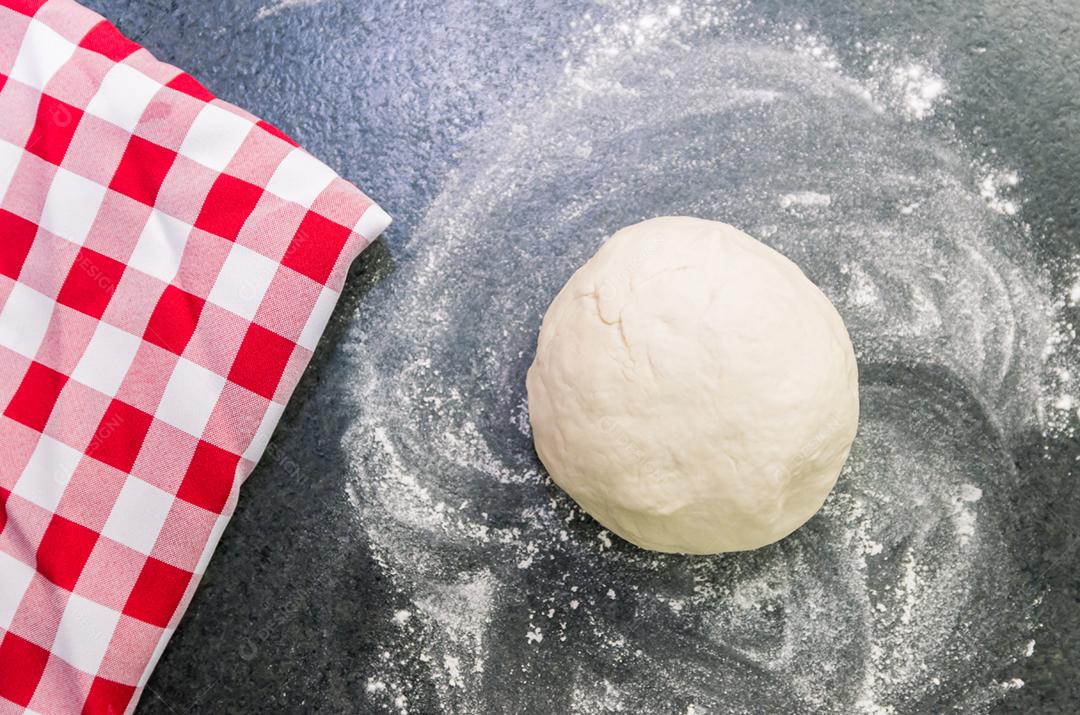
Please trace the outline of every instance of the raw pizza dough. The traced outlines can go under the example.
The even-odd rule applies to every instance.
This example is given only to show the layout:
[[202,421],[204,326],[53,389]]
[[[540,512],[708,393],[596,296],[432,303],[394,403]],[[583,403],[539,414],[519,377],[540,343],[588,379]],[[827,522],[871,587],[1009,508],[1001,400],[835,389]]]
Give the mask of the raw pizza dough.
[[527,376],[529,411],[537,452],[555,482],[606,528],[641,547],[661,551],[705,554],[752,549],[780,540],[808,520],[824,503],[851,449],[859,414],[857,369],[853,348],[840,316],[822,292],[787,258],[728,224],[686,217],[652,218],[617,232],[574,274],[553,301],[543,319],[536,356]]

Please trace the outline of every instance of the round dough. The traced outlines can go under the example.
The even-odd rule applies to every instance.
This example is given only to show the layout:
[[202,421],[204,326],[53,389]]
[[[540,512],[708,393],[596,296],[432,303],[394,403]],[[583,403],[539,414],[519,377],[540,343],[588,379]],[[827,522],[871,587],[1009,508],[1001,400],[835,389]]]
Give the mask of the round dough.
[[554,480],[607,529],[642,547],[659,551],[705,554],[751,549],[777,541],[804,523],[822,506],[846,459],[856,432],[859,411],[857,369],[853,348],[841,318],[824,294],[787,258],[735,228],[724,223],[684,217],[651,219],[618,231],[570,279],[551,304],[543,320],[535,359],[527,375],[529,413],[537,452]]

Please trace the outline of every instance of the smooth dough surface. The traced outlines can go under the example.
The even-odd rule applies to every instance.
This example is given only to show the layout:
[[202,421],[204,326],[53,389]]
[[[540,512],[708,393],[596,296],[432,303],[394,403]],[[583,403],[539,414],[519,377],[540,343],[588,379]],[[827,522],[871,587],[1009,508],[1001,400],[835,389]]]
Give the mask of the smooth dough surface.
[[804,523],[822,506],[848,456],[856,431],[859,411],[857,369],[853,348],[841,318],[825,295],[787,258],[735,228],[719,222],[683,217],[649,219],[616,232],[570,279],[551,304],[543,320],[536,355],[527,377],[528,407],[537,452],[555,482],[606,528],[641,547],[662,551],[706,554],[757,548],[783,538]]

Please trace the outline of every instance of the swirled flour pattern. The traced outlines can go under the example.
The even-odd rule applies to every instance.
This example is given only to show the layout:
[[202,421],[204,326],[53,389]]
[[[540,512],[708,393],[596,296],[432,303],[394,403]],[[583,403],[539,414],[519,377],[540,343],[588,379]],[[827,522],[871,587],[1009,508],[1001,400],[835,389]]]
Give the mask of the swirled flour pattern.
[[[419,683],[434,688],[445,712],[899,713],[928,708],[983,712],[1023,682],[1001,675],[1038,646],[1032,613],[1040,595],[1023,575],[1008,542],[1016,527],[1009,505],[1021,487],[1011,450],[1026,431],[1053,429],[1076,404],[1058,312],[1074,295],[1055,300],[1047,277],[1025,257],[1021,178],[926,122],[950,97],[948,77],[917,57],[895,62],[880,48],[867,47],[869,74],[853,80],[823,41],[796,27],[758,28],[750,40],[722,11],[671,7],[623,14],[619,24],[583,16],[576,26],[560,82],[522,89],[516,106],[492,112],[416,230],[391,309],[365,319],[343,341],[356,376],[345,397],[359,413],[343,444],[353,461],[346,497],[403,605],[392,617],[401,637],[387,644],[383,668],[366,683],[369,696],[388,711],[409,712]],[[853,454],[823,512],[790,538],[760,551],[709,558],[662,556],[640,551],[605,533],[546,479],[531,448],[523,381],[543,311],[563,282],[617,227],[662,214],[687,214],[730,221],[794,259],[833,300],[847,322],[860,359],[863,418]]]

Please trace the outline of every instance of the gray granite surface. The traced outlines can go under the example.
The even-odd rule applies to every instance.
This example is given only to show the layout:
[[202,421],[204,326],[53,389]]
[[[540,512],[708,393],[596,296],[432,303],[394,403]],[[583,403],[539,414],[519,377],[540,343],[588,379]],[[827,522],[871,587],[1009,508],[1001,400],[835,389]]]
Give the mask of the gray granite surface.
[[[1049,2],[752,1],[715,10],[684,3],[675,29],[669,3],[190,0],[87,0],[128,35],[203,81],[212,91],[276,124],[379,201],[396,221],[357,262],[331,324],[237,510],[186,617],[149,682],[139,709],[147,713],[234,712],[1075,712],[1080,709],[1079,440],[1066,397],[1080,397],[1063,371],[1075,356],[1080,308],[1069,304],[1080,234],[1080,5]],[[607,232],[650,214],[669,211],[728,218],[793,256],[839,305],[861,355],[864,426],[834,502],[794,538],[754,554],[713,559],[645,558],[583,517],[539,472],[519,410],[530,347],[546,302]],[[910,311],[921,289],[937,318],[924,324]],[[455,522],[418,506],[428,497],[458,510]],[[1041,349],[1056,331],[1065,335],[1050,359]]]

